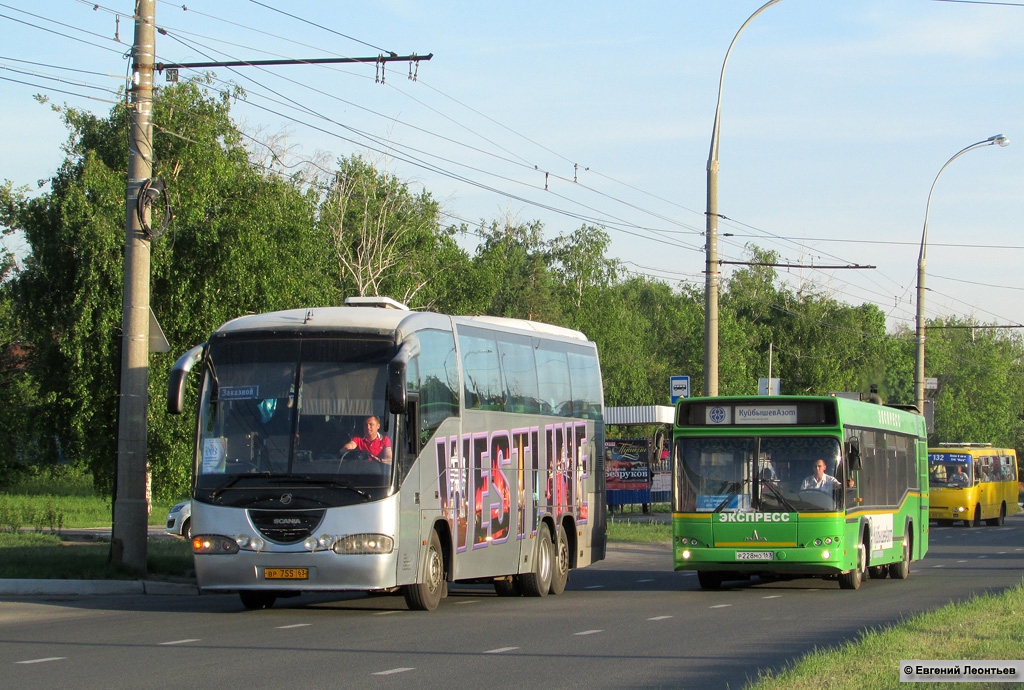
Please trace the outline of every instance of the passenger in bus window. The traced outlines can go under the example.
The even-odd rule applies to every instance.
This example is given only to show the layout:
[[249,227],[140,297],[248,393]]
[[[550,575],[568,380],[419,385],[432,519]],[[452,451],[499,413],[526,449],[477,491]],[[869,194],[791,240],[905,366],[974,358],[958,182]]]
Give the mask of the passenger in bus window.
[[[803,480],[801,486],[801,490],[812,490],[829,491],[833,489],[842,486],[841,482],[833,476],[826,473],[826,464],[823,459],[819,459],[815,462],[814,469],[814,473]],[[853,486],[853,479],[847,481],[849,486]]]
[[954,473],[949,478],[947,484],[952,487],[964,488],[970,486],[970,479],[968,475],[964,470],[963,465],[957,465]]
[[365,436],[357,436],[344,446],[343,450],[359,449],[369,454],[374,459],[386,464],[390,464],[392,457],[391,443],[390,438],[383,436],[379,433],[380,421],[377,416],[371,415],[365,419]]

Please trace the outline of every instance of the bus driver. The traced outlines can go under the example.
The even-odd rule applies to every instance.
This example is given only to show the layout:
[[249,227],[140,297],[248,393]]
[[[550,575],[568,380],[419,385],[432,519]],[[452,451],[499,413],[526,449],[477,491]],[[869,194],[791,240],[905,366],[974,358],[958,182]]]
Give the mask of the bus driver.
[[[827,491],[842,486],[841,482],[833,476],[826,474],[826,464],[824,460],[818,459],[814,466],[814,474],[804,479],[801,485],[801,490],[814,490]],[[851,487],[855,484],[851,478],[846,484]]]
[[344,446],[343,450],[359,449],[368,453],[373,459],[385,464],[391,464],[392,455],[390,438],[382,436],[379,432],[380,422],[378,417],[371,415],[365,420],[365,437],[356,436]]

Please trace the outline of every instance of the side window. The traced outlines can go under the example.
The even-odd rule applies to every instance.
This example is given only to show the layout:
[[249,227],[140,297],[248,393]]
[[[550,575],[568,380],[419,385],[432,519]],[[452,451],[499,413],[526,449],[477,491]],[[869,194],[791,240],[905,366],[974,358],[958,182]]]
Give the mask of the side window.
[[542,414],[561,416],[572,416],[572,389],[570,381],[570,373],[567,353],[562,350],[556,350],[552,344],[544,343],[535,351],[541,410]]
[[511,334],[499,334],[497,344],[500,358],[505,406],[505,412],[537,414],[540,410],[537,374],[530,337]]
[[465,409],[504,411],[504,393],[501,378],[498,347],[493,336],[482,333],[480,335],[460,332],[459,341],[461,351],[464,385]]
[[420,343],[420,352],[410,363],[410,386],[415,372],[415,384],[420,396],[420,441],[425,444],[446,418],[459,415],[458,376],[456,353],[453,333],[444,331],[423,331],[417,334]]
[[584,353],[570,352],[568,354],[574,412],[574,416],[591,419],[597,419],[602,416],[603,396],[601,377],[597,357],[591,352]]

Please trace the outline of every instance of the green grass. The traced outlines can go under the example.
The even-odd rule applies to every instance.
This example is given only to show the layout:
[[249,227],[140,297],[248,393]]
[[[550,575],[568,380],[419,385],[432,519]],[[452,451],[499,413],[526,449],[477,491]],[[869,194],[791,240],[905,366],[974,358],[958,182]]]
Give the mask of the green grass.
[[672,533],[672,528],[671,524],[650,523],[631,521],[613,517],[609,519],[607,527],[607,541],[615,542],[671,543]]
[[[877,690],[899,688],[899,661],[904,660],[940,660],[963,661],[1020,659],[1024,643],[1024,584],[1001,593],[980,595],[960,604],[951,604],[932,612],[917,615],[896,626],[865,632],[856,640],[834,649],[815,650],[779,674],[764,673],[746,690],[808,690],[822,688],[833,690]],[[914,689],[946,688],[951,686],[941,683],[912,683]],[[1021,683],[985,683],[984,688],[1021,688]]]
[[[0,578],[51,579],[138,579],[137,573],[108,563],[110,543],[106,540],[67,544],[58,535],[39,532],[0,533]],[[168,578],[185,578],[193,576],[193,562],[190,544],[182,539],[150,539],[147,544],[147,571],[152,576]]]

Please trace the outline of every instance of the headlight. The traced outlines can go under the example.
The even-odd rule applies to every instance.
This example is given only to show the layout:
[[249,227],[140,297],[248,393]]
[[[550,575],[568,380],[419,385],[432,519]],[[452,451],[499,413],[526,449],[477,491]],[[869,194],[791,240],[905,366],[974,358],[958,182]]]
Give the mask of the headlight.
[[188,502],[183,502],[176,504],[171,508],[169,512],[171,514],[180,512],[185,506]]
[[392,553],[394,546],[394,541],[390,536],[375,534],[358,534],[339,537],[333,545],[333,550],[339,554],[381,554]]
[[229,537],[218,535],[200,535],[192,538],[192,546],[194,554],[208,554],[212,555],[223,554],[231,554],[239,552],[239,545],[235,540]]

